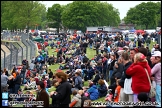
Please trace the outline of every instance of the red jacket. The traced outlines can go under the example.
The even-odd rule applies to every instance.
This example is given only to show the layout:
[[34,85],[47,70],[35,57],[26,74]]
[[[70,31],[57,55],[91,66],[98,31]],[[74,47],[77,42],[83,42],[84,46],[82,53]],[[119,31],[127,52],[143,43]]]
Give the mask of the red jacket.
[[147,94],[150,90],[150,84],[145,70],[143,69],[146,68],[149,74],[150,77],[151,75],[151,69],[148,64],[147,62],[140,62],[138,63],[134,63],[126,70],[126,74],[131,76],[132,78],[132,90],[134,93],[135,94],[139,94],[141,92],[147,92]]
[[30,72],[31,73],[29,69],[26,74],[26,76],[30,76]]

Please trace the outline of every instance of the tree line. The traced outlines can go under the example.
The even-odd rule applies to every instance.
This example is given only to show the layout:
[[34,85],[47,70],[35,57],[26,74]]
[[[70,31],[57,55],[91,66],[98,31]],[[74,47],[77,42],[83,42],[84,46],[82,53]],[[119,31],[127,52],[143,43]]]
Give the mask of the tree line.
[[137,26],[144,26],[143,30],[144,29],[154,28],[154,30],[157,26],[160,27],[161,27],[161,2],[142,2],[141,4],[137,5],[134,7],[129,9],[125,18],[124,19],[125,22],[128,23],[132,23],[136,25]]
[[37,26],[45,26],[47,20],[46,19],[46,14],[47,14],[45,5],[40,3],[39,1],[1,1],[1,30],[5,29],[6,31],[7,27],[9,30],[25,29],[34,28]]
[[[120,23],[121,22],[120,18],[120,14],[118,10],[119,9],[114,8],[113,5],[108,3],[109,2],[91,1],[75,1],[66,5],[54,4],[46,10],[46,6],[38,1],[1,1],[1,30],[7,28],[11,30],[21,29],[28,28],[33,29],[37,27],[39,24],[39,29],[44,29],[48,26],[48,27],[57,28],[58,32],[60,28],[62,28],[66,30],[69,29],[74,29],[81,30],[85,32],[86,31],[86,27],[95,26],[110,26],[117,27]],[[140,26],[145,26],[146,30],[148,28],[153,28],[157,26],[161,26],[161,2],[148,2],[146,3],[144,2],[132,8],[128,11],[126,16],[123,20],[127,23],[131,23],[136,25],[137,26],[142,25]]]

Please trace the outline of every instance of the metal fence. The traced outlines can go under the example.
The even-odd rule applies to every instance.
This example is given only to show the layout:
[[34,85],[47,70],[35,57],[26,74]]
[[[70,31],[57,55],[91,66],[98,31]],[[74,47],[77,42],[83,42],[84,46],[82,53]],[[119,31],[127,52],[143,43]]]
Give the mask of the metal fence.
[[[1,40],[1,69],[8,68],[6,69],[11,70],[14,64],[15,65],[20,65],[22,64],[22,60],[25,59],[27,59],[30,63],[33,56],[34,58],[36,55],[36,51],[37,47],[35,43],[31,40],[29,40],[28,35],[28,34],[23,33],[19,33],[19,38],[12,38],[11,40],[11,35],[9,35],[5,37],[5,36],[6,35],[0,36],[4,38],[2,39]],[[7,40],[8,38],[9,40]],[[9,38],[10,36],[10,39]]]
[[4,32],[6,33],[1,33],[1,40],[15,41],[20,41],[21,37],[21,34],[25,34],[21,32]]

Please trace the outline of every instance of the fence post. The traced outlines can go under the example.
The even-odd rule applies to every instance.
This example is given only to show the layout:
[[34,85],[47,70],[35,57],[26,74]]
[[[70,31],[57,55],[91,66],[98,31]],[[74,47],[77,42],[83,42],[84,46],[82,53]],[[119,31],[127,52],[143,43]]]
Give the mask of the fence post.
[[6,59],[5,61],[6,56],[6,52],[1,48],[1,49],[4,53],[4,68],[6,68],[5,63]]
[[12,56],[13,52],[12,51],[6,44],[5,42],[5,46],[10,50],[11,54],[10,55],[10,71],[12,67]]
[[29,44],[30,48],[30,59],[32,59],[32,46],[29,42],[29,40],[27,40],[25,41]]
[[15,48],[17,52],[16,57],[16,65],[18,65],[18,50],[15,45],[11,43],[12,47],[13,45],[14,47]]
[[34,48],[34,57],[36,55],[37,51],[35,43],[31,40],[29,41],[33,44]]
[[16,42],[18,45],[22,50],[22,55],[21,60],[23,60],[23,47],[17,42]]
[[24,40],[20,41],[26,46],[26,61],[28,57],[28,49],[27,45],[22,41]]

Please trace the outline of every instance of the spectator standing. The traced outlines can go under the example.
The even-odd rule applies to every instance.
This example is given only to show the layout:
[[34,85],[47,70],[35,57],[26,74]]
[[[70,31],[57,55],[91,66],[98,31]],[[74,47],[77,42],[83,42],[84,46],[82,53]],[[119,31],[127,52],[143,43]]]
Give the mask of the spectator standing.
[[21,72],[20,69],[17,73],[16,78],[12,77],[15,84],[15,89],[14,90],[15,94],[17,94],[19,89],[20,89],[20,86],[22,82],[21,81],[21,75],[20,74]]
[[8,72],[6,68],[4,68],[5,75],[8,76],[9,76]]
[[[138,102],[137,97],[138,94],[142,92],[144,92],[149,93],[150,89],[150,85],[146,72],[148,72],[148,75],[152,74],[151,73],[151,69],[148,64],[145,56],[141,53],[137,53],[136,55],[135,53],[134,59],[134,63],[132,63],[132,65],[126,70],[126,74],[131,76],[132,78],[132,89],[134,96],[134,102]],[[147,71],[145,71],[146,68]]]
[[146,60],[147,60],[150,67],[151,69],[153,67],[150,59],[148,55],[148,50],[145,48],[142,47],[137,50],[144,55],[145,57],[146,55]]
[[[128,94],[127,96],[124,92],[124,84],[126,76],[126,71],[132,63],[129,61],[129,56],[127,52],[123,52],[121,56],[122,62],[124,65],[123,73],[122,74],[120,82],[119,80],[119,84],[121,87],[120,92],[119,101],[128,101],[129,99]],[[128,76],[127,77],[128,79]]]
[[[52,103],[51,107],[59,107],[59,102],[60,104],[59,100],[55,99],[57,100],[52,99]],[[59,81],[58,83],[56,79],[53,79],[52,84],[56,89],[56,92],[59,92],[57,90],[59,89],[57,89],[59,85]],[[50,98],[52,98],[51,95]]]
[[5,71],[3,71],[1,77],[1,92],[2,92],[7,89],[7,85],[8,77],[5,75]]
[[23,84],[24,84],[24,80],[26,71],[26,67],[25,63],[27,62],[23,62],[21,71],[22,83]]
[[116,61],[116,57],[114,53],[112,52],[110,55],[111,60],[109,70],[109,80],[110,80],[114,71],[113,70],[114,65],[117,60]]
[[49,107],[49,96],[45,89],[45,87],[44,82],[40,81],[37,83],[37,85],[38,91],[36,99],[36,101],[43,101],[44,103],[43,107]]
[[134,57],[134,56],[137,52],[138,54],[138,48],[132,48],[134,49],[130,49],[130,58],[133,63]]
[[56,99],[60,102],[59,107],[69,107],[69,105],[71,101],[71,86],[69,82],[67,80],[68,77],[66,73],[62,72],[57,72],[55,75],[56,80],[61,84],[57,87],[56,91],[58,92],[54,92],[54,91],[50,93],[50,97],[55,100],[56,100]]
[[153,67],[151,71],[151,75],[154,75],[155,76],[154,79],[156,83],[156,97],[155,95],[156,103],[157,101],[159,105],[156,107],[161,107],[161,52],[159,51],[155,51],[155,54],[151,56],[154,57],[155,57],[155,63],[156,63],[154,67]]
[[150,47],[151,41],[151,39],[149,35],[146,40],[146,44],[149,48]]

